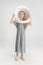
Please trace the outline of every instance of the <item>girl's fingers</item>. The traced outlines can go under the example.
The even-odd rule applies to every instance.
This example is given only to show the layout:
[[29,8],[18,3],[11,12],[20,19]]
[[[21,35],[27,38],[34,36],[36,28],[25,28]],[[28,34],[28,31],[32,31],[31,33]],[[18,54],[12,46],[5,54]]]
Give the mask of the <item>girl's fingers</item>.
[[29,25],[32,25],[32,22],[30,21]]
[[13,18],[15,15],[15,13],[13,13]]

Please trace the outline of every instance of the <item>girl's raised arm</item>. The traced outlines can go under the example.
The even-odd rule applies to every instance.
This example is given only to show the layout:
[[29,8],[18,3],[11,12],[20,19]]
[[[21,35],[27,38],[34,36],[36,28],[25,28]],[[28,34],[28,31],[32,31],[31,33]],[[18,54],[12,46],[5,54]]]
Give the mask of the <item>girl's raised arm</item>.
[[30,13],[30,23],[28,24],[32,25],[32,15]]
[[31,13],[29,18],[30,22],[25,25],[32,25],[32,17]]
[[12,15],[10,23],[13,24],[14,23],[14,19],[15,15],[13,12],[13,15]]
[[30,22],[29,23],[25,23],[24,26],[24,28],[25,30],[28,25],[32,25],[32,16],[30,14],[29,20],[30,18]]

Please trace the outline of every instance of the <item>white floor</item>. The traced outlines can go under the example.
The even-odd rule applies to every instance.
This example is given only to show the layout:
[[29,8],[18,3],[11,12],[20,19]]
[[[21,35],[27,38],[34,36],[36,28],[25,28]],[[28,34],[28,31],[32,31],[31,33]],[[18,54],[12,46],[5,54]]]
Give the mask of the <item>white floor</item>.
[[[15,65],[13,64],[17,65],[21,64],[19,65],[43,65],[43,50],[39,48],[38,50],[38,48],[34,48],[30,47],[28,47],[28,45],[26,50],[28,50],[25,55],[25,61],[21,61],[20,59],[17,61],[15,61],[15,57],[14,46],[13,42],[9,41],[4,42],[6,41],[1,41],[0,44],[1,42],[0,49],[0,65]],[[4,43],[3,45],[1,44]],[[5,44],[5,45],[4,46],[4,44]]]

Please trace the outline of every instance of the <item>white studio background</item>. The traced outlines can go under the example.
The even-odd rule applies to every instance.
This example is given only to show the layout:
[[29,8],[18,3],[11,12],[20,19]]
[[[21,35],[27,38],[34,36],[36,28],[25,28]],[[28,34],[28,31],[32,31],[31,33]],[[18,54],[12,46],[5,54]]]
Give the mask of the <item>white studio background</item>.
[[[0,0],[0,65],[15,65],[13,64],[18,65],[20,64],[21,65],[23,64],[24,65],[30,64],[28,65],[43,65],[43,0]],[[14,51],[15,47],[15,41],[16,43],[15,39],[16,41],[16,36],[17,30],[15,26],[10,24],[10,20],[12,15],[14,11],[17,6],[27,6],[30,10],[32,14],[32,26],[28,26],[26,30],[26,60],[24,62],[20,61],[16,62],[14,58],[15,58],[14,54],[16,53]]]

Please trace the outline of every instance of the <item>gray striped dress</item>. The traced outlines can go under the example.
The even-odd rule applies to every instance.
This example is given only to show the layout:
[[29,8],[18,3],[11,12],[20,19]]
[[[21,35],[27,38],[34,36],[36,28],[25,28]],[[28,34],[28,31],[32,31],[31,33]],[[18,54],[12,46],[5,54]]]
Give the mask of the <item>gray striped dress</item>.
[[17,31],[16,41],[15,48],[15,52],[19,52],[17,53],[21,52],[19,53],[25,53],[25,32],[24,28],[23,23],[20,23],[14,22],[15,27],[16,25]]

